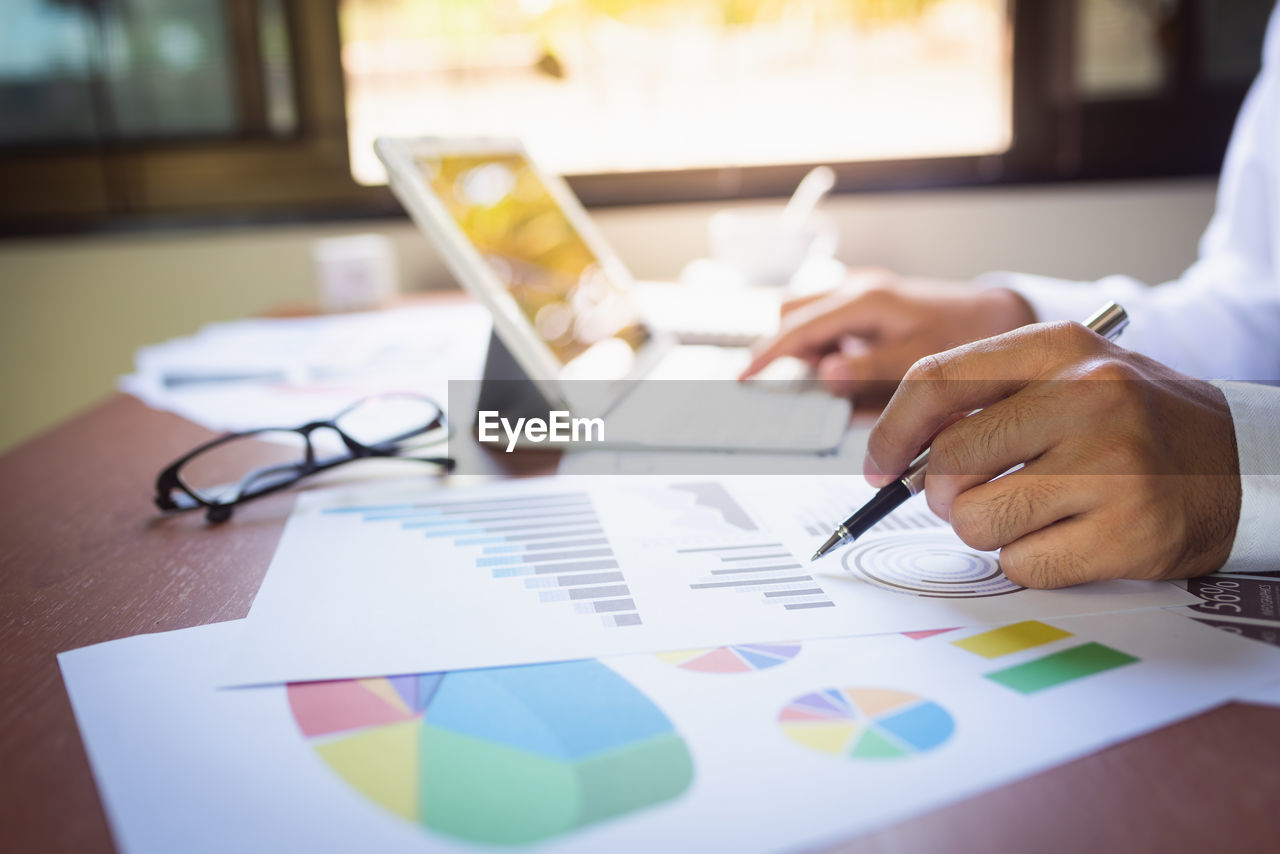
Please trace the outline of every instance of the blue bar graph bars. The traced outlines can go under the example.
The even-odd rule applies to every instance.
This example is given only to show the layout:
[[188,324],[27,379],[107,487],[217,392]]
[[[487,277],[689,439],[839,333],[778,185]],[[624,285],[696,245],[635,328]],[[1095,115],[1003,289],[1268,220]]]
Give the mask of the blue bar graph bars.
[[596,617],[606,628],[642,625],[640,614],[587,492],[568,492],[456,501],[427,501],[393,505],[334,508],[326,512],[359,516],[363,522],[395,525],[406,531],[416,532],[434,543],[451,541],[452,547],[472,553],[475,569],[503,583],[518,577],[538,602],[570,607],[573,612]]
[[689,586],[691,590],[724,593],[732,592],[758,596],[764,605],[794,611],[834,607],[834,603],[803,566],[778,542],[749,545],[730,545],[677,549],[677,554],[690,554],[702,560],[718,558],[718,566]]

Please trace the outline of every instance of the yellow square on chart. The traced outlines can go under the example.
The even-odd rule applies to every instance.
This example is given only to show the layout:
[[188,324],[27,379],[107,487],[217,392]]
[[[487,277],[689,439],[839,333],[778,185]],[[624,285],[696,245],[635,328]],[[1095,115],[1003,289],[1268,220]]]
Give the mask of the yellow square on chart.
[[1038,621],[1031,620],[1021,622],[975,635],[953,642],[954,645],[985,658],[991,659],[1049,643],[1063,638],[1070,637],[1072,633]]

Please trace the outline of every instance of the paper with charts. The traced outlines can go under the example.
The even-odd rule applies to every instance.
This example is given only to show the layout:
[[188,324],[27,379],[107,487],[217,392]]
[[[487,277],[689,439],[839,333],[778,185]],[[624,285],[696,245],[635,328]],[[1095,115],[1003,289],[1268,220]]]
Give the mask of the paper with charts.
[[561,477],[460,489],[414,490],[397,495],[378,489],[301,497],[248,618],[248,629],[229,665],[226,684],[256,684],[506,665],[731,644],[845,636],[1185,604],[1190,594],[1165,583],[1116,582],[1059,591],[1022,590],[1003,577],[995,555],[969,550],[921,504],[909,504],[863,541],[813,564],[807,558],[833,525],[829,513],[859,504],[866,489],[858,479],[801,477],[698,479]]
[[222,658],[243,624],[229,623],[112,642],[60,656],[66,682],[118,846],[126,854],[221,852],[479,851],[538,844],[545,852],[718,851],[753,852],[812,849],[963,798],[1212,707],[1275,673],[1280,652],[1157,609],[1139,613],[1022,622],[1004,627],[734,647],[475,671],[225,690],[215,689]]

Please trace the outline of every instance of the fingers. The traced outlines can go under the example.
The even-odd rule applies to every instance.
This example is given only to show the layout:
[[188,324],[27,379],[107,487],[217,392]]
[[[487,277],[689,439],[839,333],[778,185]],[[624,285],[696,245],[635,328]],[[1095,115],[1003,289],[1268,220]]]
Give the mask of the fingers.
[[780,307],[780,315],[784,318],[798,310],[813,303],[831,297],[830,292],[821,292],[791,298],[784,300]]
[[[1040,460],[1018,471],[960,493],[949,506],[949,519],[958,537],[973,548],[985,551],[997,550],[1036,532],[1092,510],[1103,503],[1096,478],[1072,474],[1062,474],[1060,466]],[[1057,473],[1046,472],[1051,466]]]
[[775,359],[786,356],[812,360],[836,348],[842,337],[853,335],[874,335],[887,308],[884,292],[877,290],[865,290],[851,296],[844,293],[829,294],[798,307],[786,314],[779,334],[758,347],[750,363],[740,374],[740,379],[745,379],[756,374]]
[[1064,520],[1019,538],[1001,549],[1000,562],[1005,575],[1013,582],[1025,587],[1044,589],[1054,589],[1087,582],[1137,576],[1125,550],[1113,548],[1115,542],[1103,520],[1103,514],[1085,514]]
[[888,382],[896,384],[916,360],[924,348],[924,344],[915,336],[904,340],[886,344],[874,344],[858,338],[851,338],[841,343],[840,351],[823,356],[815,365],[817,378],[827,391],[838,396],[851,397],[866,390],[873,384]]
[[[1042,475],[1075,471],[1075,466],[1056,449],[1078,426],[1077,415],[1069,400],[1073,396],[1070,381],[1033,382],[1016,394],[967,417],[953,413],[951,423],[941,429],[930,442],[930,455],[925,484],[928,505],[939,517],[953,522],[953,501],[1024,462],[1030,464],[1016,474],[1026,482],[1026,473]],[[994,548],[1009,540],[1005,540],[989,547]]]
[[777,358],[788,356],[802,358],[819,356],[825,351],[832,349],[843,335],[847,334],[845,317],[849,304],[832,305],[826,297],[796,309],[784,317],[780,331],[774,338],[758,346],[750,362],[740,375],[740,379],[745,379],[757,373]]
[[1063,367],[1111,346],[1105,340],[1076,323],[1033,325],[921,359],[911,367],[870,434],[864,470],[871,485],[880,487],[898,477],[952,415],[988,406],[1019,391],[1035,378],[1055,376]]

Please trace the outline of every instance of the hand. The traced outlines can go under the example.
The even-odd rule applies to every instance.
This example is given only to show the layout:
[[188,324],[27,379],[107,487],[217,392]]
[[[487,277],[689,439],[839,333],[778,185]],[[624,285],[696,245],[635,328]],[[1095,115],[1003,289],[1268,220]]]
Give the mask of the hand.
[[[1184,376],[1159,363],[1116,346],[1076,323],[1036,324],[920,360],[908,372],[871,433],[864,468],[868,481],[878,488],[892,481],[926,445],[931,448],[925,486],[928,504],[971,548],[1000,551],[1003,570],[1012,581],[1028,587],[1055,588],[1094,580],[1122,578],[1154,579],[1198,576],[1220,568],[1229,555],[1240,513],[1241,491],[1234,427],[1224,396],[1216,387]],[[1001,478],[997,476],[1022,462],[1026,466]]]
[[740,378],[749,378],[781,355],[806,359],[816,370],[819,380],[834,394],[846,396],[865,392],[887,381],[895,384],[918,358],[968,342],[1004,332],[1036,320],[1029,306],[1012,291],[982,288],[968,283],[933,280],[903,279],[887,271],[865,269],[853,272],[844,288],[830,293],[790,301],[783,306],[783,319],[779,335],[759,346],[750,364]]

